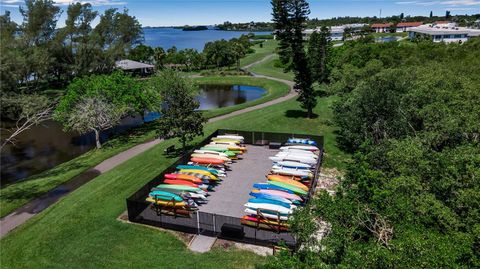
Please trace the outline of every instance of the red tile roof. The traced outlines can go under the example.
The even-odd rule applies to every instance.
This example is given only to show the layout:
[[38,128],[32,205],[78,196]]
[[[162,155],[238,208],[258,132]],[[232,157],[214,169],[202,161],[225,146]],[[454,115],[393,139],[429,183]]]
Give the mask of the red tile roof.
[[389,27],[393,25],[392,23],[375,23],[377,24],[372,24],[371,27],[374,28],[382,28]]
[[397,27],[417,27],[423,24],[422,22],[402,22],[397,24]]

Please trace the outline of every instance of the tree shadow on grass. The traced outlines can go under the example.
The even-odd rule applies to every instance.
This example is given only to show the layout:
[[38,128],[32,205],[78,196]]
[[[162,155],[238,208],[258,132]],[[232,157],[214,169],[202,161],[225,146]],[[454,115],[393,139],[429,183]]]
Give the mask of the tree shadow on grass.
[[[285,112],[285,116],[289,118],[307,118],[308,115],[306,111],[298,110],[288,110]],[[320,116],[314,113],[313,112],[311,119],[315,119],[319,117]]]

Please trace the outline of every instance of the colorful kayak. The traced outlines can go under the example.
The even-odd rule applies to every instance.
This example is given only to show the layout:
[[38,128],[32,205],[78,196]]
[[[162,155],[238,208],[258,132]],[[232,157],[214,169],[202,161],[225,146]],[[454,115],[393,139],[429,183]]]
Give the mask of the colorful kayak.
[[299,202],[303,201],[301,197],[295,194],[286,192],[285,191],[268,189],[254,189],[250,192],[254,193],[258,192],[259,193],[270,195],[279,196],[292,201],[299,201]]
[[290,161],[282,161],[275,163],[275,164],[281,167],[293,168],[302,169],[311,169],[314,167],[311,165],[298,162]]
[[220,143],[224,142],[231,143],[240,144],[243,142],[240,140],[225,138],[221,138],[215,137],[217,138],[212,138],[212,141],[216,142],[220,142]]
[[316,159],[318,159],[319,156],[309,151],[299,150],[289,150],[287,151],[281,151],[276,154],[276,156],[282,156],[286,155],[301,156],[308,157]]
[[280,156],[269,157],[270,160],[275,162],[288,161],[294,161],[312,165],[315,165],[317,162],[317,160],[308,156],[292,155],[278,155]]
[[311,171],[307,170],[298,169],[284,168],[274,166],[271,171],[275,174],[279,174],[289,176],[294,176],[304,178],[311,178],[313,177],[313,173]]
[[165,179],[164,182],[166,184],[178,185],[182,185],[194,187],[198,188],[200,186],[190,181],[182,180],[169,179]]
[[288,204],[292,204],[292,201],[281,196],[277,195],[270,194],[259,192],[258,189],[255,193],[253,190],[249,193],[250,196],[261,199],[265,199],[274,200],[284,203]]
[[194,183],[200,184],[203,182],[202,179],[194,176],[185,174],[176,173],[174,174],[165,174],[164,178],[165,177],[167,179],[172,179],[185,180],[190,181]]
[[250,203],[261,203],[277,205],[284,207],[288,209],[291,209],[292,204],[291,203],[287,203],[281,202],[277,200],[273,200],[264,198],[252,198],[247,201]]
[[180,173],[184,172],[191,173],[199,174],[210,177],[211,178],[216,179],[217,177],[217,176],[208,171],[206,171],[198,169],[182,169],[178,172]]
[[210,168],[204,166],[194,165],[179,165],[175,168],[179,170],[184,169],[190,169],[203,170],[211,173],[215,175],[221,174],[225,172],[224,171],[216,169]]
[[233,154],[235,156],[242,153],[242,152],[238,150],[236,151],[232,151],[222,147],[208,146],[208,145],[206,146],[201,148],[200,150],[206,150],[213,151],[222,152],[228,155],[230,156],[228,157],[232,157],[231,154]]
[[194,150],[194,153],[201,154],[209,154],[216,155],[224,157],[231,157],[226,154],[226,153],[214,151],[208,150]]
[[255,203],[247,202],[244,206],[255,210],[259,209],[261,210],[265,210],[271,212],[278,212],[278,213],[287,215],[292,213],[292,211],[290,208],[286,208],[282,206],[274,204],[268,203]]
[[202,179],[205,183],[211,180],[218,180],[218,178],[214,176],[207,176],[202,174],[191,172],[187,172],[180,171],[176,172],[179,174],[183,174],[193,176]]
[[282,182],[273,181],[269,181],[269,185],[270,184],[283,188],[287,189],[294,192],[296,194],[303,195],[307,195],[308,193],[308,192],[302,189],[292,185]]
[[215,165],[224,164],[224,162],[225,161],[212,158],[191,158],[191,161],[195,163],[202,164],[213,164]]
[[184,191],[193,192],[205,192],[198,188],[189,186],[181,185],[163,184],[161,184],[156,187],[158,189],[168,189]]
[[209,153],[205,154],[194,153],[190,155],[192,156],[190,157],[195,158],[211,158],[215,159],[222,160],[225,162],[231,162],[231,159],[227,158],[229,157],[219,156],[221,155],[207,154]]
[[150,197],[149,197],[145,200],[148,202],[155,203],[158,205],[162,205],[172,207],[185,207],[186,205],[186,203],[182,201],[180,202],[175,201],[175,202],[163,200],[155,200],[154,198]]
[[175,201],[183,201],[183,198],[178,195],[169,192],[156,190],[149,193],[149,195],[150,197],[162,200],[170,201],[174,200]]
[[282,225],[265,223],[267,222],[263,218],[260,222],[258,218],[250,216],[244,216],[241,220],[241,224],[248,226],[249,226],[262,229],[276,231],[288,231],[288,227]]
[[271,183],[256,183],[252,186],[257,189],[272,190],[277,190],[282,191],[293,194],[294,192],[286,188],[270,184]]
[[[279,219],[284,221],[288,220],[288,216],[287,215],[277,214],[273,212],[269,213],[266,212],[266,211],[262,211],[260,212],[263,217],[266,217],[271,219],[278,220]],[[249,208],[246,208],[244,212],[250,215],[257,216],[257,210]]]
[[292,138],[291,138],[287,140],[287,143],[296,144],[302,144],[315,146],[317,145],[316,141],[315,141],[308,139]]
[[219,135],[215,138],[224,139],[233,139],[237,140],[244,141],[244,137],[242,136],[236,135],[232,135],[226,134],[224,135]]
[[292,149],[301,150],[305,150],[314,152],[318,152],[319,150],[319,148],[315,146],[307,145],[292,145],[290,146],[285,146],[280,148],[280,150],[284,151],[285,150]]

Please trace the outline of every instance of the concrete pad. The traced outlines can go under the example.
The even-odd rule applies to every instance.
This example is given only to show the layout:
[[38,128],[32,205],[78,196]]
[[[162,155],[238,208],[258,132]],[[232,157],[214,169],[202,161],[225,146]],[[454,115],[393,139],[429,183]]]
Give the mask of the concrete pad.
[[189,245],[188,248],[192,251],[196,252],[203,253],[210,251],[210,250],[214,244],[217,238],[216,237],[212,237],[201,235],[196,235]]
[[254,183],[266,182],[266,176],[269,172],[272,166],[272,162],[267,158],[275,155],[279,150],[270,149],[266,146],[247,145],[247,152],[243,154],[242,159],[238,160],[230,166],[231,170],[227,172],[226,178],[217,186],[214,189],[210,194],[208,203],[199,207],[200,211],[239,218],[243,217],[245,208],[244,205],[250,198],[249,194]]

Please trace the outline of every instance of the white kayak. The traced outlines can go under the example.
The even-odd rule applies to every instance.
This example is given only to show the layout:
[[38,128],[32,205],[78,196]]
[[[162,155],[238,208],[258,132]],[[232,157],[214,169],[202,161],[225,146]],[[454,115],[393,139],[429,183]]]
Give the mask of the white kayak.
[[299,162],[289,161],[283,161],[275,163],[277,166],[290,168],[307,169],[312,169],[315,167],[311,165]]
[[293,145],[289,146],[285,146],[280,148],[280,150],[293,149],[301,150],[312,151],[314,152],[319,151],[319,148],[315,146],[309,145]]
[[208,200],[205,195],[200,194],[196,193],[193,193],[191,192],[187,194],[190,198],[200,199],[204,200]]
[[310,172],[311,170],[311,168],[301,168],[295,167],[281,166],[276,163],[274,163],[274,165],[272,167],[272,172],[273,170],[288,169],[301,171],[305,171]]
[[314,175],[310,172],[312,171],[306,170],[296,169],[280,168],[272,167],[272,172],[277,174],[286,175],[296,176],[303,177],[311,177]]
[[233,135],[219,135],[215,138],[224,139],[230,139],[244,141],[244,137],[243,136]]
[[244,205],[245,207],[250,208],[255,210],[260,209],[268,210],[269,211],[278,212],[282,214],[291,214],[292,212],[292,210],[279,205],[274,204],[262,203],[251,203],[249,202]]
[[314,165],[317,163],[317,160],[313,158],[311,158],[307,156],[301,156],[287,155],[283,155],[281,156],[269,157],[269,159],[275,162],[288,161],[292,161],[299,162],[307,164]]
[[316,155],[310,152],[306,151],[281,151],[276,154],[277,156],[286,155],[290,155],[307,156],[316,159],[318,159],[318,155]]
[[[277,215],[266,213],[261,212],[263,216],[269,218],[274,219],[278,219],[278,215]],[[249,208],[247,208],[246,210],[245,208],[245,213],[250,214],[248,215],[253,215],[257,216],[257,211]],[[288,217],[286,216],[282,216],[281,214],[280,219],[281,220],[288,220]]]
[[209,154],[216,155],[224,157],[227,157],[228,159],[228,155],[224,153],[215,151],[207,150],[195,150],[194,153],[203,154]]

